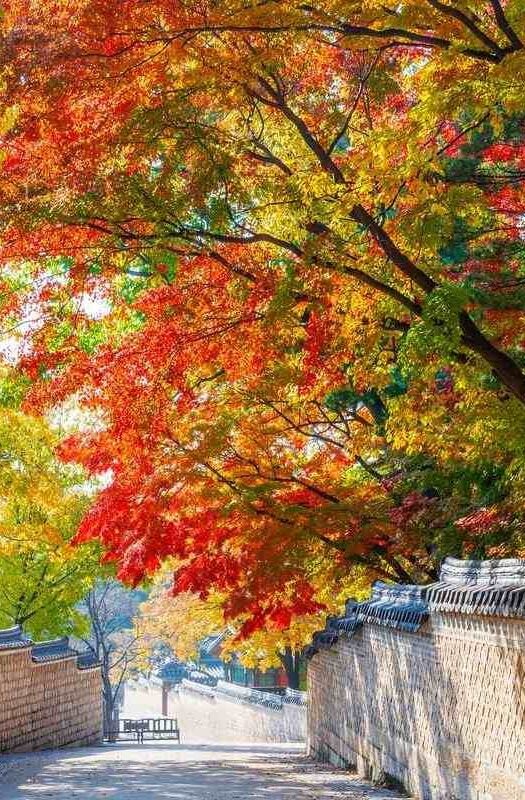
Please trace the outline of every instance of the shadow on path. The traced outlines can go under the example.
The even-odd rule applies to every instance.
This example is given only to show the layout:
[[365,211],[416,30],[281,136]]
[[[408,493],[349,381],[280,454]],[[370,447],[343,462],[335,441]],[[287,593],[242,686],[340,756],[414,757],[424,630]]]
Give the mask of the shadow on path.
[[78,750],[65,750],[10,757],[4,763],[7,767],[0,786],[0,800],[69,800],[74,797],[80,800],[194,800],[326,800],[340,798],[352,800],[393,800],[397,795],[371,786],[354,777],[307,761],[300,746],[202,745],[177,746],[153,743],[145,745],[118,745]]

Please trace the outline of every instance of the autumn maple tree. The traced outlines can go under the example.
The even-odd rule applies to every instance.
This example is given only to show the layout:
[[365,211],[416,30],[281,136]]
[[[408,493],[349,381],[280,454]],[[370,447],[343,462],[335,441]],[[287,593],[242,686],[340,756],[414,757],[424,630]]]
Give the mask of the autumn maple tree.
[[110,478],[81,523],[77,540],[100,539],[122,578],[135,583],[154,573],[167,558],[175,559],[175,592],[221,593],[225,617],[242,619],[242,635],[264,626],[281,628],[324,607],[321,587],[342,588],[351,570],[364,570],[370,579],[432,580],[443,553],[494,555],[522,552],[525,401],[523,326],[525,115],[523,100],[525,21],[520,0],[477,2],[414,0],[391,8],[379,2],[276,3],[203,2],[13,2],[5,3],[5,102],[10,114],[2,145],[2,199],[7,212],[0,239],[2,317],[19,350],[17,368],[32,384],[25,406],[38,414],[69,400],[99,415],[101,424],[63,440],[60,456]]

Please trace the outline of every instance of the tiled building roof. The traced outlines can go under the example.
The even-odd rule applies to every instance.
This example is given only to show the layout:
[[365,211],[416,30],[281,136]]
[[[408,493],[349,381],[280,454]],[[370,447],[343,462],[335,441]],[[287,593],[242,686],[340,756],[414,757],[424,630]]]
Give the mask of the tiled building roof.
[[225,628],[219,633],[207,636],[202,639],[199,645],[201,656],[212,655],[214,650],[222,644],[224,640],[231,636],[231,632],[229,628]]
[[157,676],[162,680],[168,682],[179,682],[188,675],[188,668],[184,663],[177,659],[172,659],[161,666],[157,671]]

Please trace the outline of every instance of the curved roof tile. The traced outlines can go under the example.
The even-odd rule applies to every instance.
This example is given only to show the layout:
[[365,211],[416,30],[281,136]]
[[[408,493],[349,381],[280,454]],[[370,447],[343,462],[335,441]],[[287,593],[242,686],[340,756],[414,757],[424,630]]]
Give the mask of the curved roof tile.
[[0,650],[4,650],[29,647],[32,643],[30,639],[24,634],[20,626],[15,626],[8,629],[0,630]]
[[325,629],[314,634],[311,644],[305,650],[306,657],[310,657],[323,648],[328,649],[337,643],[340,636],[352,636],[363,624],[373,624],[410,632],[418,632],[433,612],[456,613],[525,618],[525,559],[513,559],[474,561],[464,561],[448,557],[442,564],[439,582],[426,586],[374,583],[370,599],[359,603],[353,600],[347,600],[344,617],[328,617]]
[[41,662],[58,660],[70,657],[76,657],[79,653],[69,646],[69,637],[63,637],[55,640],[40,642],[33,645],[31,653],[33,661],[37,662]]

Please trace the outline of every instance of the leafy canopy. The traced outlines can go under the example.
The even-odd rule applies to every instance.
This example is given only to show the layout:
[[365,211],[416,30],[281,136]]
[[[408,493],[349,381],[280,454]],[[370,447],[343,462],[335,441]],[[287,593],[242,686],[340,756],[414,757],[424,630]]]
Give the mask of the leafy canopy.
[[76,609],[78,602],[88,592],[101,569],[99,565],[99,547],[92,543],[77,548],[70,544],[87,505],[87,499],[82,493],[82,473],[76,468],[69,468],[59,463],[55,455],[56,435],[44,421],[19,411],[15,398],[22,389],[19,383],[8,374],[2,374],[0,381],[0,579],[2,587],[0,601],[0,628],[18,624],[35,638],[46,638],[65,633],[80,634],[86,629],[86,620]]
[[[1,308],[6,330],[18,330],[19,371],[31,384],[25,407],[38,414],[71,397],[100,416],[101,423],[62,442],[61,457],[112,477],[82,520],[77,541],[100,539],[123,579],[136,582],[156,572],[167,558],[176,558],[175,592],[222,596],[225,618],[241,619],[245,636],[266,625],[285,627],[325,606],[321,586],[330,586],[335,597],[355,567],[372,577],[429,581],[444,553],[498,556],[523,552],[523,439],[525,395],[523,320],[525,113],[523,98],[525,22],[519,0],[476,2],[410,0],[392,9],[379,2],[268,3],[212,2],[31,2],[8,0],[3,21],[7,37],[6,106],[9,119],[3,141],[2,201],[8,212],[0,232]],[[16,327],[34,311],[39,324]]]

